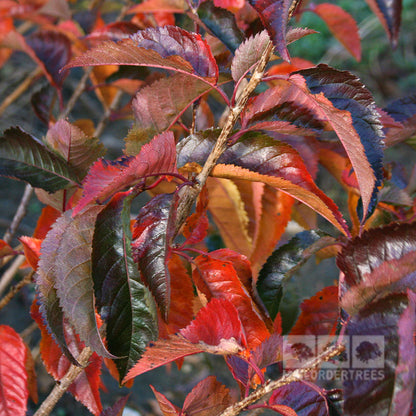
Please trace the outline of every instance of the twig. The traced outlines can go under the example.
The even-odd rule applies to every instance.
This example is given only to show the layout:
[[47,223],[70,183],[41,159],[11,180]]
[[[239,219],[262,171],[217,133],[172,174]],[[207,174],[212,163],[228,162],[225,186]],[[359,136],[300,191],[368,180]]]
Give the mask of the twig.
[[38,67],[36,69],[32,71],[18,87],[6,97],[0,105],[0,115],[2,115],[9,105],[10,105],[21,95],[27,90],[35,78],[41,74],[42,70]]
[[108,120],[113,110],[114,111],[115,110],[119,103],[122,96],[122,91],[118,90],[111,103],[105,111],[100,120],[94,132],[94,137],[99,137],[103,131]]
[[11,300],[20,290],[21,289],[28,284],[31,283],[34,272],[34,270],[27,275],[17,284],[11,288],[7,294],[0,301],[0,310],[6,306]]
[[81,367],[73,365],[72,364],[66,374],[53,389],[46,399],[43,402],[39,409],[35,412],[34,416],[45,416],[49,415],[58,401],[63,395],[73,382],[84,370],[87,365],[92,354],[92,350],[88,347],[85,347],[80,354],[76,360],[81,364]]
[[230,109],[228,117],[220,134],[216,142],[201,171],[196,178],[196,185],[184,189],[178,209],[177,213],[176,228],[176,234],[188,216],[192,206],[211,172],[218,160],[227,147],[227,141],[231,133],[233,128],[245,106],[249,97],[261,81],[267,64],[271,57],[273,50],[273,44],[269,42],[254,71],[251,78],[246,87],[239,97],[235,106]]
[[0,283],[0,297],[2,294],[13,279],[13,278],[20,267],[24,262],[25,261],[25,257],[24,255],[20,255],[15,258],[15,259],[11,265],[5,272],[1,278]]
[[3,239],[6,243],[10,244],[21,222],[25,216],[27,212],[27,207],[33,192],[33,187],[28,183],[25,188],[24,192],[17,210],[11,223],[4,235]]
[[255,390],[254,392],[242,400],[226,408],[224,412],[219,415],[221,416],[236,416],[251,404],[259,400],[276,389],[292,382],[302,380],[305,375],[325,361],[327,361],[339,354],[344,350],[345,346],[341,344],[329,348],[313,359],[305,363],[305,366],[287,374],[277,380],[269,382]]

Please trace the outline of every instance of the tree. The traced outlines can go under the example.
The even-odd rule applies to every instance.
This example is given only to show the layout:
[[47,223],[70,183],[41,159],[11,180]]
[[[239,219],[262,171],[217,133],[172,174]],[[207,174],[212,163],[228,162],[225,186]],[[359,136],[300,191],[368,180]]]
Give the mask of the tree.
[[[282,0],[184,2],[169,0],[148,0],[103,19],[99,6],[83,13],[90,19],[78,20],[66,2],[3,2],[0,8],[3,65],[14,50],[24,51],[40,68],[29,79],[43,74],[50,83],[32,98],[33,109],[45,126],[46,136],[42,140],[15,126],[5,130],[0,141],[0,174],[27,182],[45,205],[33,236],[20,236],[21,247],[32,272],[0,302],[2,308],[21,286],[31,283],[37,288],[31,312],[42,333],[40,349],[45,368],[59,382],[35,414],[46,416],[67,389],[94,414],[119,415],[127,399],[103,412],[99,394],[101,365],[106,365],[122,385],[152,369],[197,353],[221,354],[241,391],[238,399],[212,375],[191,389],[181,409],[152,387],[163,415],[236,415],[245,410],[267,408],[284,415],[410,414],[415,380],[415,271],[416,241],[414,185],[415,168],[407,178],[391,165],[383,164],[383,149],[411,139],[415,132],[416,96],[399,99],[383,109],[377,107],[370,92],[353,73],[291,57],[287,45],[316,31],[289,26],[290,18],[310,11],[319,15],[355,59],[360,59],[361,49],[357,25],[349,14],[333,4]],[[37,397],[30,354],[20,336],[8,325],[0,326],[0,414],[25,414],[28,396]],[[319,258],[336,257],[340,274],[338,283],[324,288],[301,304],[299,317],[287,334],[281,330],[286,318],[282,298],[295,272],[312,256]],[[135,122],[125,140],[124,155],[114,160],[104,159],[105,149],[98,139],[107,120],[133,112]],[[89,80],[105,111],[95,127],[91,120],[67,120]],[[380,19],[393,46],[397,44],[402,2],[367,2]],[[319,163],[336,178],[348,197],[348,212],[342,213],[335,202],[315,183]],[[73,67],[87,67],[70,100],[64,96],[63,87]],[[291,217],[306,229],[276,248]],[[225,247],[209,250],[205,241],[214,225],[219,230]],[[11,246],[12,231],[1,241],[4,263],[22,250]],[[132,202],[145,191],[151,198],[131,220]],[[278,364],[281,377],[269,381],[266,368]],[[18,21],[30,22],[37,30],[23,35]],[[133,97],[126,110],[117,108],[125,95]],[[21,89],[3,103],[3,110]],[[18,211],[12,230],[22,215]],[[317,214],[328,224],[317,223]]]

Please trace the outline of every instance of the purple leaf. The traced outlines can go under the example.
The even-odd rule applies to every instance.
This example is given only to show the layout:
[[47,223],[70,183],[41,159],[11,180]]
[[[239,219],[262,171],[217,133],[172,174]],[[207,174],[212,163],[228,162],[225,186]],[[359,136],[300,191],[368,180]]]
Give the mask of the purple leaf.
[[37,62],[41,64],[50,83],[57,88],[61,88],[66,75],[66,71],[61,72],[61,68],[67,64],[71,56],[71,43],[67,36],[59,32],[42,30],[38,32],[33,33],[26,37],[26,43],[33,51],[36,57]]
[[169,309],[170,297],[170,276],[167,264],[170,252],[170,244],[174,233],[175,221],[175,213],[178,200],[177,193],[172,194],[162,194],[157,196],[142,208],[136,219],[133,234],[134,239],[132,245],[134,262],[138,263],[143,279],[149,288],[155,299],[166,321]]
[[361,236],[350,241],[343,249],[337,258],[338,266],[345,276],[341,288],[341,305],[348,313],[353,314],[369,302],[383,297],[392,292],[405,292],[408,288],[416,290],[416,223],[411,224],[392,224],[387,226],[369,230]]
[[[382,416],[386,415],[408,416],[412,404],[413,390],[415,382],[415,349],[413,334],[416,329],[415,320],[415,294],[411,291],[407,294],[393,294],[378,301],[370,303],[348,322],[346,332],[350,339],[352,369],[348,378],[344,383],[344,415],[349,416]],[[373,376],[363,377],[364,368]]]
[[100,416],[121,416],[122,412],[126,405],[130,395],[126,395],[118,399],[112,406],[105,409],[101,412]]
[[290,12],[293,1],[291,0],[249,0],[250,3],[258,13],[263,24],[269,33],[278,52],[283,60],[290,61],[289,54],[287,48],[286,34],[287,28],[287,23],[290,16],[289,12]]
[[116,43],[112,42],[105,42],[77,57],[68,64],[66,68],[81,66],[112,65],[124,65],[151,66],[190,74],[205,79],[210,82],[216,82],[218,78],[218,67],[209,47],[199,34],[190,33],[178,27],[171,26],[151,28],[139,32],[129,38]]
[[162,174],[176,173],[176,153],[175,140],[172,132],[167,132],[153,138],[151,142],[143,146],[140,152],[137,156],[129,158],[123,157],[112,162],[101,159],[93,164],[83,183],[83,195],[74,209],[74,215],[78,214],[80,211],[93,202],[101,203],[116,193],[136,184],[146,176]]

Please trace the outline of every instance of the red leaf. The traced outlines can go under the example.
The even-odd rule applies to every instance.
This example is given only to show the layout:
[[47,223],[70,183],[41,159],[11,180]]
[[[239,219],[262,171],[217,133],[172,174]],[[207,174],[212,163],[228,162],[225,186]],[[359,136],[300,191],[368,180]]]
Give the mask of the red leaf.
[[42,209],[41,214],[37,222],[36,228],[32,236],[39,239],[44,239],[54,223],[60,216],[62,214],[57,210],[51,206],[47,206]]
[[218,260],[208,255],[201,255],[194,260],[196,268],[195,267],[193,274],[198,285],[198,277],[204,282],[209,292],[207,295],[213,297],[230,301],[238,311],[242,323],[246,334],[248,347],[253,348],[259,344],[269,336],[269,332],[254,303],[246,289],[238,277],[237,273],[231,262],[222,260]]
[[208,201],[208,196],[207,189],[205,186],[199,195],[196,207],[196,212],[189,216],[184,224],[182,232],[186,239],[184,245],[190,245],[198,243],[202,241],[206,237],[209,224],[208,218],[206,212]]
[[12,247],[3,240],[0,240],[0,258],[11,255],[14,255],[15,253],[15,252]]
[[218,382],[215,376],[209,376],[197,384],[187,396],[184,402],[182,412],[187,415],[192,416],[217,416],[235,401],[231,397],[229,389],[225,387],[222,383]]
[[302,302],[301,307],[301,314],[290,333],[292,335],[333,335],[337,325],[339,313],[338,290],[338,286],[329,286],[318,292],[313,297]]
[[[212,347],[218,347],[220,355],[223,348],[231,347],[230,353],[234,350],[237,352],[246,346],[246,341],[244,331],[237,311],[233,304],[224,298],[223,300],[213,298],[206,307],[202,308],[198,313],[195,319],[186,328],[179,330],[180,334],[193,344],[205,344],[210,351]],[[227,342],[232,339],[231,343]]]
[[[94,352],[89,363],[84,372],[79,375],[71,385],[68,390],[79,401],[91,411],[95,415],[99,415],[102,410],[102,407],[99,392],[101,367],[102,359]],[[35,298],[31,308],[31,315],[40,328],[41,332],[40,352],[44,364],[49,374],[53,376],[55,380],[59,381],[65,376],[71,365],[70,361],[64,355],[58,345],[54,340],[43,322],[36,299]],[[84,347],[84,345],[73,331],[72,327],[68,323],[64,323],[64,329],[69,349],[77,357]]]
[[143,146],[140,152],[136,157],[128,158],[123,157],[113,162],[109,162],[103,159],[96,162],[91,168],[83,183],[84,191],[81,199],[74,209],[73,215],[77,214],[88,205],[94,202],[103,202],[117,192],[136,183],[145,176],[154,175],[161,173],[176,173],[176,152],[174,136],[172,132],[167,132],[153,138],[151,142]]
[[357,24],[352,16],[337,5],[327,3],[323,3],[312,7],[312,11],[314,12],[323,19],[332,33],[343,45],[358,62],[361,58],[361,45],[358,28]]
[[151,384],[150,387],[152,390],[155,396],[158,403],[163,416],[179,416],[181,413],[181,409],[176,406],[169,401],[166,397],[166,396],[161,393],[159,393]]
[[18,239],[23,245],[24,252],[26,259],[29,263],[33,270],[37,269],[40,253],[41,244],[43,240],[31,237],[23,236]]
[[28,386],[28,375],[25,367],[27,351],[25,344],[13,328],[2,324],[0,327],[0,414],[3,416],[25,416],[27,408],[27,400],[29,395]]

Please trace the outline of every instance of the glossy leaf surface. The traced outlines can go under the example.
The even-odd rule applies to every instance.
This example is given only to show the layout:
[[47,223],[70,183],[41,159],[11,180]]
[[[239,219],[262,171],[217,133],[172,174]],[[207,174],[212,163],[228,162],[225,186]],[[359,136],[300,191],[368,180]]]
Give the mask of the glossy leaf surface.
[[153,340],[157,337],[156,314],[155,308],[150,294],[141,281],[139,273],[136,266],[133,262],[131,250],[130,211],[131,198],[125,193],[119,193],[114,196],[110,202],[97,216],[92,244],[92,277],[94,285],[96,304],[102,318],[107,324],[106,330],[107,346],[110,352],[117,357],[124,357],[115,360],[120,376],[120,383],[129,369],[138,361],[148,342]]
[[6,325],[1,325],[0,330],[0,414],[6,416],[22,416],[26,415],[27,405],[27,400],[29,396],[28,388],[27,384],[28,380],[28,375],[25,366],[27,350],[23,341],[13,328]]
[[77,185],[77,179],[76,175],[60,156],[52,152],[43,144],[33,137],[17,127],[6,130],[0,140],[0,174],[29,182],[32,186],[40,188],[50,192],[65,188],[69,185]]
[[176,154],[174,137],[172,132],[168,132],[155,137],[151,142],[144,145],[137,156],[128,158],[122,157],[112,163],[102,159],[93,164],[83,183],[83,196],[74,209],[74,215],[78,213],[87,206],[93,202],[103,202],[116,193],[139,182],[143,177],[165,173],[176,173]]
[[133,234],[133,239],[132,247],[134,260],[138,265],[142,275],[142,278],[152,293],[161,311],[163,318],[167,321],[170,301],[170,276],[168,266],[168,261],[170,254],[170,244],[174,233],[175,217],[175,213],[177,202],[177,194],[161,194],[154,198],[142,208],[136,219]]
[[322,243],[326,240],[320,232],[311,230],[299,233],[288,242],[277,249],[273,253],[267,260],[263,267],[260,271],[257,283],[257,290],[271,318],[274,319],[277,315],[285,284],[292,276],[309,258],[312,255],[322,247]]

